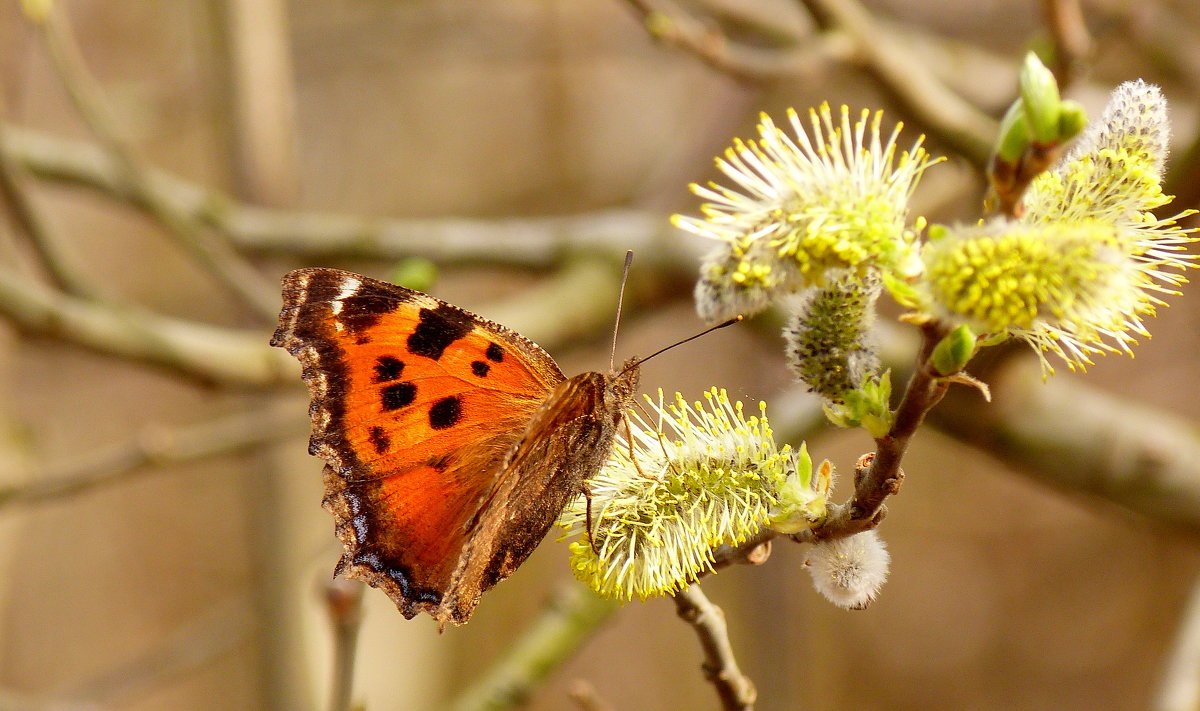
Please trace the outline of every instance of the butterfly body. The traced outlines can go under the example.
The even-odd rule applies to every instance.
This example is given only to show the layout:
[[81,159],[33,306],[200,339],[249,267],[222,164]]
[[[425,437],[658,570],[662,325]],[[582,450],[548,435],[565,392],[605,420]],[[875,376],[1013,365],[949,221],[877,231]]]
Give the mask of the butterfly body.
[[384,590],[408,619],[424,610],[440,622],[466,623],[483,593],[513,572],[536,548],[563,509],[607,459],[623,415],[632,402],[640,371],[632,361],[617,373],[586,372],[568,379],[544,350],[516,332],[426,294],[338,269],[301,269],[283,277],[284,305],[272,344],[289,350],[303,365],[302,377],[310,389],[313,428],[309,450],[326,461],[324,506],[334,515],[336,532],[346,549],[335,571]]

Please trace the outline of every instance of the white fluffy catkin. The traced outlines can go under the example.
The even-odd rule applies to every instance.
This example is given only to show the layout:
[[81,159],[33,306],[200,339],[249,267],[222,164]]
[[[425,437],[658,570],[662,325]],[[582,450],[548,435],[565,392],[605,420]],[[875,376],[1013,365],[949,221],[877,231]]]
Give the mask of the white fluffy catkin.
[[874,599],[888,576],[890,556],[884,543],[873,529],[847,537],[820,541],[813,546],[805,563],[812,577],[815,589],[834,604],[845,609],[865,609]]

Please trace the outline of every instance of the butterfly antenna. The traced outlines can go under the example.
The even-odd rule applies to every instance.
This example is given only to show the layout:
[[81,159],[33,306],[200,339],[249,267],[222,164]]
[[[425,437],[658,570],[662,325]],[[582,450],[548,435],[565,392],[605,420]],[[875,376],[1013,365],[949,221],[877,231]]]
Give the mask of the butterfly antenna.
[[617,335],[619,328],[623,304],[623,297],[633,258],[633,250],[628,250],[625,256],[622,278],[618,296],[618,301],[614,326],[611,351],[610,356],[610,372],[615,371],[615,358],[617,343]]
[[738,315],[726,321],[708,328],[698,333],[669,345],[643,358],[638,359],[625,367],[621,372],[623,373],[630,368],[640,366],[650,359],[678,346],[682,345],[712,332],[735,324],[744,320],[744,316]]

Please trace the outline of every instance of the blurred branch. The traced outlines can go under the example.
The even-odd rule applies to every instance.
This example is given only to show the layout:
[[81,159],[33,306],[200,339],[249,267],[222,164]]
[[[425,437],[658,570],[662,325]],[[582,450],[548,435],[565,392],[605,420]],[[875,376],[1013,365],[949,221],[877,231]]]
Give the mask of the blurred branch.
[[0,316],[8,318],[18,329],[32,336],[51,338],[96,352],[168,369],[201,382],[231,387],[262,388],[295,381],[298,366],[283,350],[268,348],[266,333],[259,331],[225,329],[194,322],[182,321],[117,304],[86,300],[56,292],[34,281],[22,278],[10,271],[0,270]]
[[331,578],[324,583],[326,608],[333,630],[333,642],[334,654],[329,711],[352,711],[354,673],[358,638],[363,618],[362,599],[366,584],[342,578]]
[[[1069,494],[1080,494],[1109,503],[1190,536],[1200,535],[1200,432],[1193,423],[1099,389],[1078,375],[1062,374],[1043,383],[1038,362],[1025,356],[1025,346],[1014,346],[1015,354],[1000,353],[1001,346],[985,349],[971,362],[968,370],[991,386],[994,402],[984,405],[974,389],[952,388],[943,401],[928,414],[927,423],[942,432],[984,452],[1032,478]],[[798,386],[772,401],[772,425],[785,441],[799,441],[813,424],[823,419],[814,397]],[[914,329],[880,322],[881,359],[896,380],[911,369],[912,354],[919,345]],[[763,332],[763,338],[774,338],[774,332]]]
[[855,44],[857,60],[887,89],[894,95],[931,135],[947,143],[978,167],[986,165],[995,138],[997,122],[948,88],[920,62],[891,37],[888,31],[876,23],[868,11],[855,0],[801,0],[825,30],[845,32]]
[[568,693],[569,698],[578,706],[581,711],[615,711],[617,710],[605,701],[591,683],[583,679],[576,679],[572,683]]
[[75,107],[98,139],[113,164],[120,192],[138,201],[218,282],[238,297],[267,323],[274,322],[278,308],[276,289],[228,244],[207,234],[177,209],[174,203],[160,199],[160,195],[149,187],[147,173],[136,158],[132,147],[120,134],[117,121],[94,78],[90,74],[69,26],[66,11],[57,3],[35,26],[39,31],[56,70]]
[[1200,707],[1200,579],[1193,584],[1192,592],[1182,616],[1174,645],[1164,666],[1164,672],[1153,707],[1153,711],[1197,711]]
[[702,667],[708,680],[715,685],[723,709],[727,711],[752,711],[758,694],[752,681],[741,672],[734,656],[723,611],[708,600],[696,582],[673,595],[678,615],[692,626],[699,638],[705,657]]
[[1200,535],[1200,437],[1194,425],[1093,388],[1072,377],[1056,377],[1043,384],[1034,359],[1017,359],[1002,371],[984,377],[993,387],[994,403],[980,408],[977,393],[958,392],[930,417],[939,429],[982,449],[1040,481],[1069,492],[1088,495],[1114,503],[1157,524],[1175,527],[1193,536]]
[[236,202],[226,195],[159,170],[146,169],[141,186],[145,193],[131,195],[122,189],[118,168],[112,157],[87,143],[57,138],[32,130],[10,127],[9,157],[36,176],[90,188],[147,209],[146,199],[171,206],[174,213],[223,233],[239,250],[286,255],[309,262],[338,259],[395,260],[418,256],[449,263],[467,262],[544,268],[559,263],[566,255],[601,254],[619,262],[627,249],[635,250],[639,264],[694,268],[694,257],[703,246],[678,234],[662,214],[632,209],[616,209],[565,216],[485,219],[449,218],[425,219],[392,219],[354,215],[272,209]]
[[0,688],[0,711],[103,711],[100,705],[88,702],[67,701],[48,697],[44,695],[37,695]]
[[[267,347],[267,334],[262,331],[226,329],[201,323],[178,320],[115,303],[87,300],[65,295],[10,271],[0,270],[0,315],[27,334],[72,344],[99,353],[164,368],[206,384],[240,388],[262,388],[297,383],[298,365],[284,350]],[[594,332],[600,324],[608,324],[614,312],[620,274],[606,260],[576,259],[514,299],[491,305],[488,316],[517,326],[521,331],[551,346]],[[596,298],[578,298],[580,293],[595,294]]]
[[1052,69],[1060,90],[1065,91],[1085,72],[1093,50],[1093,41],[1084,19],[1083,11],[1078,0],[1042,0],[1043,15],[1054,44],[1054,55],[1052,59]]
[[714,69],[743,81],[762,82],[810,76],[832,61],[846,59],[852,49],[846,38],[838,33],[826,33],[810,38],[795,38],[791,46],[775,47],[761,47],[737,42],[729,37],[714,23],[698,19],[680,8],[661,0],[623,0],[637,16],[647,32],[656,40],[693,55]]
[[282,206],[292,203],[299,189],[296,149],[297,139],[295,88],[290,52],[286,0],[217,0],[216,7],[221,16],[217,31],[223,53],[219,65],[223,72],[218,85],[224,94],[225,124],[232,128],[229,145],[236,171],[237,194],[263,204]]
[[133,659],[123,663],[76,687],[65,694],[69,698],[95,703],[96,707],[108,709],[128,706],[131,700],[162,686],[169,680],[190,674],[251,640],[254,626],[249,604],[244,598],[230,598],[175,629],[155,645]]
[[80,273],[62,246],[63,241],[51,223],[45,219],[34,203],[25,183],[28,176],[23,166],[14,164],[7,149],[8,133],[5,126],[0,123],[0,193],[9,215],[18,233],[24,235],[37,255],[48,276],[57,287],[68,293],[80,296],[95,295],[95,290]]
[[1164,183],[1165,192],[1176,195],[1175,205],[1181,208],[1194,208],[1200,205],[1200,131],[1195,131],[1191,142],[1182,150],[1173,156]]
[[660,0],[623,0],[638,16],[645,29],[652,37],[696,56],[714,69],[743,80],[761,81],[802,78],[830,61],[856,61],[864,65],[881,84],[896,96],[931,135],[947,143],[978,167],[986,165],[995,136],[996,121],[952,91],[890,35],[889,31],[876,23],[867,11],[853,0],[802,0],[810,12],[824,27],[814,42],[797,39],[797,46],[764,49],[734,42],[716,27]]
[[171,427],[156,425],[144,427],[141,433],[127,442],[91,449],[71,461],[45,467],[24,476],[25,483],[0,486],[0,510],[8,506],[36,504],[78,495],[99,487],[126,481],[155,467],[167,467],[252,450],[289,437],[296,437],[305,431],[304,407],[297,399],[289,398],[271,407],[219,417],[199,424]]
[[551,598],[537,619],[533,621],[501,656],[498,662],[449,706],[454,711],[497,711],[518,706],[563,662],[618,608],[619,603],[599,597],[582,584],[570,583]]

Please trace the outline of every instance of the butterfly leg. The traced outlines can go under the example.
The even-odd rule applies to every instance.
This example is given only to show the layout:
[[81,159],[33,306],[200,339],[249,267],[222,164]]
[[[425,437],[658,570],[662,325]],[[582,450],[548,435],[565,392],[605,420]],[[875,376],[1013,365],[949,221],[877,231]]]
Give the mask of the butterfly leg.
[[595,554],[599,557],[600,553],[593,534],[592,493],[586,480],[583,484],[583,492],[586,499],[585,518],[585,522],[587,534],[590,546]]

